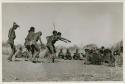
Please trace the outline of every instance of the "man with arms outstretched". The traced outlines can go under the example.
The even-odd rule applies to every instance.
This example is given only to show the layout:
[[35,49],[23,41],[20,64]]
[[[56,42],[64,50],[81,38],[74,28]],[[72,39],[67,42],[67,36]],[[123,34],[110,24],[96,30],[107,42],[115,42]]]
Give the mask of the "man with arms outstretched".
[[47,45],[46,45],[48,49],[50,54],[52,54],[48,57],[50,57],[50,60],[51,58],[53,63],[54,63],[55,55],[56,57],[56,52],[55,45],[54,44],[58,41],[60,40],[66,42],[64,43],[70,42],[72,42],[66,39],[61,37],[61,33],[56,31],[55,29],[53,32],[53,35],[49,36],[47,36]]

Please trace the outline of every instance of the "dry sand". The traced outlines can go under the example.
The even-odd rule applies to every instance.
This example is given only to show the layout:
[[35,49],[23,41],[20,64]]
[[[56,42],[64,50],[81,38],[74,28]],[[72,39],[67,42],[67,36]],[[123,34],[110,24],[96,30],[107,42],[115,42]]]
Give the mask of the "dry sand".
[[7,59],[8,55],[3,55],[2,70],[2,76],[3,82],[22,82],[32,82],[49,81],[122,81],[123,79],[122,67],[110,67],[102,65],[84,65],[84,61],[82,60],[68,60],[56,59],[56,63],[48,63],[46,59],[39,59],[43,62],[39,63],[33,63],[29,61],[24,61],[24,59],[22,58],[18,58],[17,61],[13,61],[11,62],[7,61]]

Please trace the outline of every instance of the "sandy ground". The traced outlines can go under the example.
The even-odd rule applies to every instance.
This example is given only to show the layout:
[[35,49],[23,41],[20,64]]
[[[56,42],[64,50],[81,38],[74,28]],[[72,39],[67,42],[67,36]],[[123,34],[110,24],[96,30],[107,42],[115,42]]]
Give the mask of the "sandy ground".
[[33,63],[29,61],[24,61],[24,59],[22,58],[18,58],[17,61],[10,62],[8,61],[7,60],[8,55],[3,55],[2,61],[2,78],[3,82],[32,82],[49,81],[122,81],[123,79],[123,72],[122,67],[110,67],[102,65],[86,65],[82,64],[85,62],[82,60],[68,60],[56,59],[56,63],[47,63],[47,60],[45,59],[41,59],[42,62],[40,63]]

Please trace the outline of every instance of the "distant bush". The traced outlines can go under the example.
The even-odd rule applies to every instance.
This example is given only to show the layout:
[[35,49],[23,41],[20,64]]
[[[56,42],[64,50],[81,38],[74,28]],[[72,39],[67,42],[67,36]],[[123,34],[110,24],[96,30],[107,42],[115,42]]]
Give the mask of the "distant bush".
[[9,47],[9,44],[6,42],[2,42],[2,47]]
[[82,48],[85,49],[97,49],[98,48],[96,44],[89,44],[87,45],[86,45]]
[[11,49],[8,47],[4,47],[6,46],[2,47],[2,54],[5,55],[9,55],[11,53]]
[[11,52],[9,46],[7,42],[2,42],[2,54],[5,55],[9,55]]

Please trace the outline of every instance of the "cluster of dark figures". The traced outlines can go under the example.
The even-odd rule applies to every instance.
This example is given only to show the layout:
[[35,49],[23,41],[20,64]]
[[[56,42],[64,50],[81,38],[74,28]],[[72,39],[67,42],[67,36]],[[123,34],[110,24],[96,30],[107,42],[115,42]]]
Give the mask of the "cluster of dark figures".
[[71,49],[67,49],[65,54],[64,52],[63,54],[63,49],[60,49],[60,52],[58,54],[58,58],[61,58],[65,60],[73,60],[71,59],[77,60],[81,60],[79,50],[77,48],[76,51],[72,57],[70,50]]
[[[110,66],[116,66],[119,64],[116,62],[120,62],[123,63],[120,61],[124,61],[122,60],[120,60],[124,58],[122,58],[121,54],[123,55],[123,47],[122,47],[118,50],[105,49],[103,45],[101,48],[95,49],[84,49],[85,53],[80,53],[78,48],[77,50],[76,48],[76,51],[72,56],[70,51],[68,48],[65,54],[63,53],[63,49],[60,49],[60,52],[58,54],[58,58],[61,58],[65,60],[73,60],[71,59],[76,60],[85,60],[84,64],[90,64],[101,65],[105,63],[106,63]],[[119,59],[120,57],[121,57],[121,59]]]
[[[35,29],[35,27],[30,27],[30,28],[27,35],[25,39],[24,45],[26,49],[26,53],[23,53],[22,50],[21,46],[19,49],[16,49],[16,47],[14,43],[14,41],[16,38],[15,30],[20,27],[16,22],[14,22],[12,28],[10,28],[8,35],[8,44],[10,45],[12,52],[8,58],[9,61],[12,61],[12,58],[15,57],[15,58],[19,56],[19,55],[23,56],[21,55],[25,55],[25,61],[29,60],[28,58],[30,57],[31,59],[30,60],[34,63],[36,63],[38,58],[39,58],[39,56],[41,48],[39,46],[43,47],[41,46],[43,46],[43,44],[41,40],[42,32],[40,31],[36,32]],[[49,58],[50,57],[53,63],[54,61],[54,60],[56,52],[55,45],[54,45],[58,40],[59,42],[59,40],[64,42],[66,43],[70,43],[71,41],[67,39],[62,37],[61,34],[62,33],[55,30],[53,30],[52,35],[46,37],[47,43],[46,42],[46,47],[48,50],[50,54]],[[40,43],[40,45],[38,44],[38,40]]]

